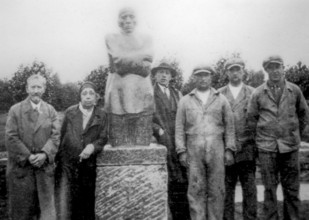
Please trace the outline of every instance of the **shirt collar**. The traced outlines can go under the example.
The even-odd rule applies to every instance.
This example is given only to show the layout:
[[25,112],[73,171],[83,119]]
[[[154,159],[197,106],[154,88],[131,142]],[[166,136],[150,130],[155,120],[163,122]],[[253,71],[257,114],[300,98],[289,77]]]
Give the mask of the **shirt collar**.
[[162,90],[162,92],[165,88],[169,88],[170,87],[162,85],[159,83],[157,83]]
[[[282,85],[283,85],[284,88],[285,86],[288,90],[292,91],[293,90],[290,83],[286,80],[284,80]],[[264,90],[270,90],[270,85],[267,83],[269,83],[269,79],[265,84],[264,82]]]
[[284,80],[278,83],[275,83],[269,80],[267,82],[267,86],[270,88],[283,88],[285,84],[285,81]]
[[242,81],[238,86],[235,86],[231,85],[231,83],[228,84],[229,87],[233,89],[233,88],[237,89],[236,88],[240,89],[241,87],[242,89],[243,83]]
[[39,113],[40,112],[41,114],[40,108],[41,110],[41,101],[37,104],[36,104],[30,100],[31,105],[33,109],[37,109]]
[[79,108],[83,115],[88,116],[92,114],[94,107],[91,109],[91,111],[86,110],[88,109],[82,108],[84,107],[80,104],[82,103],[79,103]]

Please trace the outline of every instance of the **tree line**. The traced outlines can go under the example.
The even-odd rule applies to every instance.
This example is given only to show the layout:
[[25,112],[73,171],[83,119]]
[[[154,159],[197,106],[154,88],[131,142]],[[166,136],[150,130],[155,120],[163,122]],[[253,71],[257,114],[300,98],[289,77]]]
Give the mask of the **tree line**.
[[[17,71],[13,75],[11,79],[0,79],[0,111],[8,111],[11,106],[27,97],[26,88],[26,79],[33,74],[42,74],[47,80],[46,92],[43,97],[43,99],[54,106],[59,111],[63,111],[68,107],[79,102],[79,90],[80,84],[84,81],[91,81],[97,86],[99,95],[100,95],[99,105],[104,106],[104,95],[107,78],[109,70],[108,66],[100,66],[91,71],[84,79],[83,81],[66,83],[61,83],[59,77],[58,73],[53,73],[52,69],[49,69],[44,62],[35,61],[31,65],[20,65]],[[298,85],[301,89],[306,99],[309,99],[309,67],[299,62],[296,64],[286,68],[286,79]],[[183,92],[184,95],[190,92],[195,87],[193,78],[191,76],[188,81],[184,83],[183,76],[183,71],[180,67],[178,61],[174,59],[167,59],[165,58],[160,61],[168,62],[175,68],[177,75],[172,82],[173,86]],[[217,89],[227,84],[228,82],[228,78],[224,71],[224,65],[227,59],[228,58],[222,58],[213,66],[217,74],[213,77],[213,87]],[[245,69],[244,82],[252,87],[256,87],[260,85],[265,81],[263,70],[257,71]]]

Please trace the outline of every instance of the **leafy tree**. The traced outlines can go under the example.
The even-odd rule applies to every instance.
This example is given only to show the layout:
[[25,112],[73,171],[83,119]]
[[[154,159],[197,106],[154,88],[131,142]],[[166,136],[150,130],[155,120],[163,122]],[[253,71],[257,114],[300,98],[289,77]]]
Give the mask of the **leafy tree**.
[[261,84],[265,82],[264,81],[265,76],[262,70],[256,72],[252,70],[251,70],[247,72],[248,74],[248,76],[245,82],[247,84],[255,88],[256,88],[261,85]]
[[285,75],[287,80],[299,86],[303,93],[306,99],[308,99],[309,97],[309,70],[308,66],[305,65],[300,62],[297,63],[297,64],[288,68],[287,69]]
[[9,90],[9,85],[10,85],[8,80],[6,79],[1,80],[0,78],[0,103],[1,103],[0,107],[0,111],[5,111],[9,110],[9,108],[13,105],[14,101],[10,91]]
[[182,91],[182,94],[185,95],[191,92],[196,86],[195,81],[193,76],[191,75],[186,83],[184,83],[184,84],[181,91]]
[[59,97],[60,102],[61,110],[64,110],[73,105],[79,103],[79,87],[77,83],[66,83],[62,85],[61,90],[59,90],[59,95],[56,97]]
[[104,99],[106,84],[109,71],[109,68],[104,66],[100,66],[96,69],[92,70],[90,74],[83,80],[86,81],[90,81],[94,83],[96,85],[98,93],[99,93],[100,97],[98,104],[99,105],[103,106],[104,104]]

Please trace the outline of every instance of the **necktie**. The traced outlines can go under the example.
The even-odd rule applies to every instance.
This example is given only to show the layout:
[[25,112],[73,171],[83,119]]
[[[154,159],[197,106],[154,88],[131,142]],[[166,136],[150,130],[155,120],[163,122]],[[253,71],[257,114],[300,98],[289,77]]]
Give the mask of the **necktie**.
[[164,92],[167,98],[169,99],[169,97],[168,88],[166,87],[164,87]]
[[31,119],[34,124],[37,122],[39,115],[38,109],[36,108],[34,108],[31,112]]

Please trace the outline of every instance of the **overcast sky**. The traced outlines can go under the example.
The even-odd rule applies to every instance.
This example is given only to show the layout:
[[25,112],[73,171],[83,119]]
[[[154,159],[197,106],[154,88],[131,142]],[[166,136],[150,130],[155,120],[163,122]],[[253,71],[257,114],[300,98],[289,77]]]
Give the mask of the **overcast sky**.
[[117,16],[119,9],[126,5],[137,9],[138,15],[138,31],[151,34],[154,38],[156,54],[156,60],[166,57],[175,57],[180,63],[185,75],[186,80],[190,74],[193,66],[202,62],[213,63],[221,57],[228,56],[232,53],[239,52],[247,63],[247,67],[256,70],[261,69],[262,59],[271,54],[279,54],[283,56],[287,65],[294,65],[298,60],[309,65],[309,0],[216,0],[210,1],[200,0],[60,0],[0,0],[0,78],[6,77],[10,78],[20,64],[29,65],[35,60],[45,62],[49,68],[58,73],[62,82],[67,82],[81,80],[94,69],[101,65],[107,65],[107,58],[104,40],[104,36],[108,33],[118,31]]

